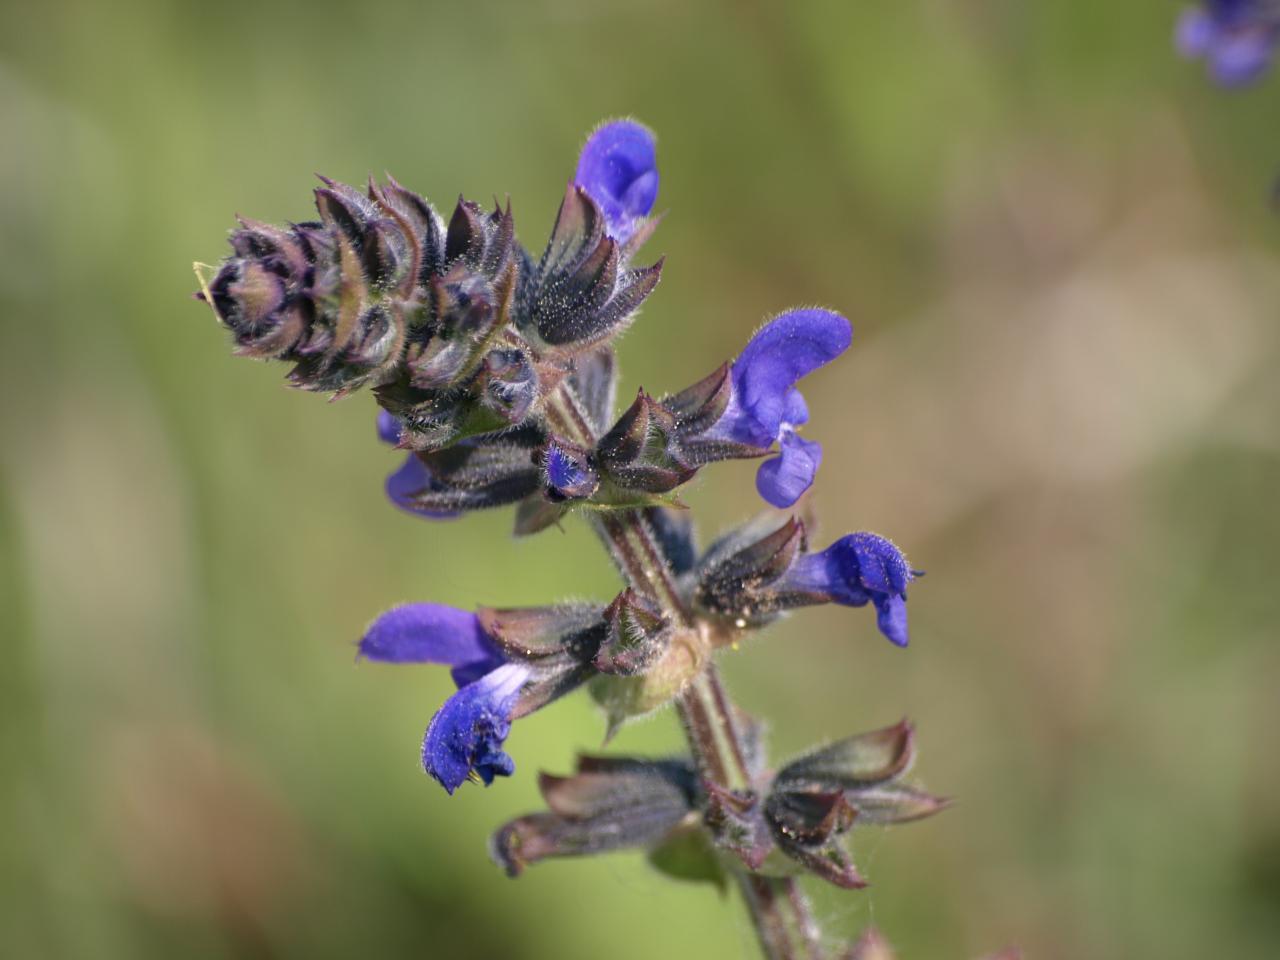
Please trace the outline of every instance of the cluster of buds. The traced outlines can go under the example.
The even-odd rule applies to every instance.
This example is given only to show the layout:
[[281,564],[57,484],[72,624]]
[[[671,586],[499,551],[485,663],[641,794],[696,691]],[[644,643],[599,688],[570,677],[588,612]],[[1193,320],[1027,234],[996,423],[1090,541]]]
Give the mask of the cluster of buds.
[[[368,385],[378,401],[377,434],[406,455],[385,486],[393,504],[429,521],[514,504],[516,534],[534,534],[576,510],[592,522],[630,583],[609,602],[468,611],[428,602],[404,604],[378,616],[358,643],[362,659],[387,663],[447,665],[458,689],[430,719],[422,744],[422,765],[451,795],[469,781],[487,784],[516,772],[505,743],[513,722],[582,686],[605,708],[610,734],[622,724],[680,698],[703,677],[717,653],[797,607],[824,603],[875,608],[878,630],[895,645],[907,646],[907,586],[918,575],[893,543],[872,533],[852,533],[813,551],[802,518],[770,511],[702,548],[677,492],[708,464],[732,458],[761,458],[755,486],[771,508],[792,509],[816,479],[823,448],[800,434],[810,415],[797,383],[845,352],[853,334],[846,318],[823,309],[790,310],[761,326],[737,357],[682,391],[656,395],[642,390],[620,415],[614,409],[617,373],[612,345],[657,283],[663,262],[633,267],[633,257],[654,231],[658,179],[654,138],[634,121],[603,124],[587,141],[542,254],[536,257],[518,241],[509,202],[490,211],[459,199],[447,224],[426,200],[393,181],[361,191],[327,180],[315,193],[319,220],[278,228],[246,220],[230,235],[233,252],[199,294],[231,332],[240,354],[289,362],[293,386],[342,395]],[[701,844],[711,864],[766,878],[807,871],[845,888],[865,885],[843,843],[852,827],[915,820],[943,808],[944,802],[903,781],[915,757],[913,729],[906,723],[836,742],[770,770],[755,725],[729,706],[751,735],[736,746],[745,775],[733,785],[711,773],[695,747],[693,759],[583,758],[575,775],[540,779],[548,810],[515,820],[495,834],[493,856],[511,875],[542,859],[643,846],[659,866],[689,859],[667,855],[673,844]]]

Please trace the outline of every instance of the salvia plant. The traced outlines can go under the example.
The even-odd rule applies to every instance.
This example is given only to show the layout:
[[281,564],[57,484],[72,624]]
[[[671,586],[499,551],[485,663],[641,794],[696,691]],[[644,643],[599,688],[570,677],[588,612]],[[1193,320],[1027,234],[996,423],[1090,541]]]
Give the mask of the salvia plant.
[[[545,246],[531,251],[517,239],[510,203],[489,210],[461,198],[445,220],[424,198],[392,180],[358,189],[325,179],[315,191],[316,219],[281,227],[244,219],[230,237],[232,252],[198,293],[230,331],[238,355],[288,362],[293,387],[340,396],[367,386],[378,401],[377,431],[405,457],[385,485],[395,506],[432,521],[505,505],[514,507],[516,535],[533,535],[576,513],[597,533],[625,583],[611,601],[468,611],[429,602],[401,605],[377,617],[358,644],[367,661],[448,666],[458,688],[427,724],[420,757],[426,771],[451,795],[469,781],[486,785],[517,770],[503,745],[514,722],[583,686],[604,710],[609,735],[629,719],[673,703],[687,738],[687,755],[661,758],[581,756],[573,772],[538,779],[546,808],[506,823],[491,838],[491,857],[512,877],[541,860],[641,847],[655,866],[673,875],[735,883],[742,890],[767,957],[886,957],[877,938],[830,950],[796,877],[807,872],[845,889],[865,886],[845,840],[858,826],[916,821],[946,805],[910,781],[916,734],[907,721],[835,741],[773,765],[766,759],[759,725],[731,702],[717,674],[714,657],[795,608],[820,604],[871,608],[880,633],[896,646],[908,645],[907,588],[919,574],[890,540],[859,532],[816,546],[795,507],[818,473],[823,448],[800,433],[810,415],[797,383],[840,356],[852,342],[850,322],[828,309],[800,309],[778,315],[754,332],[738,356],[685,388],[661,395],[641,391],[618,412],[614,345],[658,283],[663,265],[637,259],[658,224],[653,212],[659,184],[653,135],[627,120],[605,123],[587,140]],[[736,458],[760,458],[755,486],[772,509],[703,547],[677,492],[708,464]]]

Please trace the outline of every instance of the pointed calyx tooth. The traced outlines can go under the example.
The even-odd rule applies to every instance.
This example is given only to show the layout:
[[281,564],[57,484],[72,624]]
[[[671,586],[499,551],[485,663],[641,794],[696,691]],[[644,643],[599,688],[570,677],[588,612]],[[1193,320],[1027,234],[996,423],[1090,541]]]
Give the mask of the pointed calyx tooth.
[[643,673],[659,659],[666,650],[670,638],[671,622],[656,601],[629,588],[618,595],[604,611],[606,634],[592,663],[602,673],[626,676]]
[[743,626],[776,611],[777,605],[772,602],[767,588],[787,571],[807,544],[804,523],[792,516],[778,529],[734,552],[709,560],[699,572],[695,601],[701,608],[728,618],[742,621]]
[[569,183],[559,209],[550,239],[538,267],[539,273],[545,275],[571,270],[594,251],[605,237],[605,218],[599,207],[584,189]]
[[859,887],[865,884],[838,838],[858,823],[893,824],[926,817],[944,808],[948,802],[900,782],[914,759],[914,730],[905,720],[897,725],[846,739],[808,753],[785,765],[775,775],[764,804],[764,815],[782,852],[809,870],[842,887]]
[[751,871],[758,871],[776,847],[771,828],[763,815],[762,804],[758,793],[748,790],[731,790],[705,778],[702,784],[704,801],[703,810],[704,823],[717,847],[735,856]]
[[915,728],[905,719],[893,726],[846,738],[792,760],[778,771],[775,777],[775,790],[812,787],[854,790],[860,787],[879,784],[895,779],[908,772],[915,758]]
[[601,461],[609,466],[623,466],[631,464],[643,454],[650,440],[652,426],[655,416],[655,401],[641,388],[635,399],[610,430],[600,439],[597,448]]
[[727,361],[706,377],[682,391],[663,399],[663,404],[675,414],[681,435],[691,436],[702,433],[711,428],[722,417],[730,402],[732,394],[731,366]]
[[641,388],[633,402],[597,445],[597,458],[603,471],[618,489],[640,495],[668,493],[689,480],[697,470],[686,463],[676,431],[674,415]]
[[550,812],[531,814],[511,821],[494,834],[490,846],[491,857],[512,877],[519,875],[528,865],[550,857],[586,856],[627,848],[647,848],[659,843],[692,816],[696,786],[692,768],[683,761],[656,761],[628,758],[582,758],[576,774],[565,777],[542,774],[538,782]]
[[618,244],[606,232],[605,218],[595,200],[582,188],[570,185],[562,202],[548,246],[538,264],[528,303],[528,320],[544,344],[569,355],[594,348],[621,332],[660,278],[661,262],[645,269],[624,268]]

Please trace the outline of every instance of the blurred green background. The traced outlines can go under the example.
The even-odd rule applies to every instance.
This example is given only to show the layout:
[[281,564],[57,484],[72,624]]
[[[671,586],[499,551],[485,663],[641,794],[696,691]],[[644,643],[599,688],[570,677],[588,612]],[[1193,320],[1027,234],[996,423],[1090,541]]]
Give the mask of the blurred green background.
[[[354,664],[352,642],[375,612],[408,598],[498,605],[613,596],[618,580],[583,529],[512,542],[507,512],[437,526],[396,513],[381,497],[381,479],[400,459],[376,443],[367,394],[336,404],[282,388],[282,370],[235,359],[207,310],[192,300],[191,260],[218,261],[235,211],[272,221],[307,218],[314,170],[351,182],[388,170],[447,209],[459,191],[481,200],[510,193],[524,242],[540,247],[586,131],[605,116],[637,115],[660,134],[663,284],[622,346],[624,390],[679,388],[735,353],[761,319],[788,306],[821,302],[854,319],[855,348],[805,387],[827,458],[814,498],[825,540],[855,528],[889,533],[929,575],[912,592],[913,647],[892,650],[865,611],[804,611],[722,662],[743,705],[770,721],[773,755],[910,715],[920,727],[920,781],[960,802],[943,816],[891,832],[855,831],[854,853],[874,886],[856,894],[814,888],[833,935],[878,923],[907,959],[965,958],[1014,942],[1035,958],[1272,958],[1280,945],[1279,660],[1280,453],[1280,227],[1269,209],[1280,79],[1228,96],[1171,52],[1172,0],[927,0],[812,3],[528,0],[434,3],[0,1],[0,5],[0,603],[0,955],[25,958],[298,957],[753,957],[751,928],[736,901],[651,874],[639,855],[540,865],[513,883],[486,860],[486,835],[502,820],[538,807],[533,774],[599,745],[603,722],[581,694],[518,724],[509,743],[520,771],[493,788],[446,797],[418,768],[420,732],[450,686],[444,671]],[[706,469],[688,498],[710,533],[757,509],[750,463]],[[681,742],[669,712],[623,731],[616,750],[663,753]]]

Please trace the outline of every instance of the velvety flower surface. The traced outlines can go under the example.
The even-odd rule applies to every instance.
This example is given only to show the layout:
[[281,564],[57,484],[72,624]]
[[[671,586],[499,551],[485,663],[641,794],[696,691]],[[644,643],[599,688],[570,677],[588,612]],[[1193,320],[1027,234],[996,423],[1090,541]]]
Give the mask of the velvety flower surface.
[[1269,66],[1280,38],[1280,6],[1269,0],[1205,0],[1201,4],[1184,12],[1178,22],[1176,39],[1180,52],[1189,57],[1205,59],[1215,80],[1226,86],[1239,86],[1257,79]]
[[505,661],[483,632],[476,614],[437,603],[412,603],[396,607],[380,615],[368,629],[359,644],[359,654],[366,659],[390,663],[433,663],[451,667],[456,684],[462,686],[501,666]]
[[501,749],[511,727],[511,716],[521,689],[531,676],[531,669],[523,664],[507,663],[458,690],[435,715],[428,726],[422,748],[422,766],[452,794],[465,780],[474,776],[488,786],[496,776],[510,776],[515,770],[514,760]]
[[648,129],[633,121],[621,120],[606,123],[595,130],[582,150],[574,180],[602,209],[608,221],[608,234],[620,244],[626,244],[641,221],[653,208],[659,188],[659,179],[656,163],[656,140]]
[[822,594],[834,603],[857,607],[871,603],[875,606],[879,630],[895,645],[907,646],[906,586],[920,572],[912,570],[900,550],[889,540],[870,533],[855,533],[841,538],[823,551],[799,556],[784,577],[783,588]]
[[802,378],[842,354],[851,344],[852,330],[848,320],[838,314],[817,308],[786,312],[768,323],[752,338],[732,366],[732,395],[727,409],[707,435],[765,450],[778,443],[779,454],[762,464],[757,474],[757,490],[766,501],[779,508],[790,507],[812,485],[822,458],[821,444],[801,438],[795,429],[808,421],[808,408],[795,384]]

